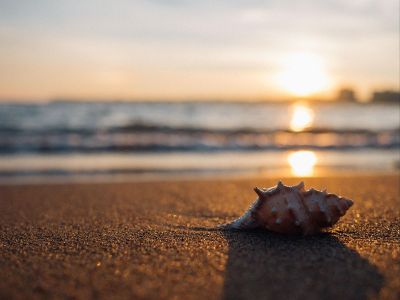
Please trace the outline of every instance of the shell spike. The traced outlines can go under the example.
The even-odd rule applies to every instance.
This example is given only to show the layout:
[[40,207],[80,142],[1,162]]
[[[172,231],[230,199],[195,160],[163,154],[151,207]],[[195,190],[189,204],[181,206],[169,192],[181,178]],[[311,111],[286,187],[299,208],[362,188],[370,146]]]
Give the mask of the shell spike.
[[284,188],[284,186],[282,182],[280,181],[278,181],[277,188],[280,189]]
[[303,181],[302,180],[299,184],[294,186],[296,188],[301,191],[305,191],[305,186]]
[[254,190],[257,194],[259,197],[263,197],[264,195],[264,191],[257,187],[255,187]]

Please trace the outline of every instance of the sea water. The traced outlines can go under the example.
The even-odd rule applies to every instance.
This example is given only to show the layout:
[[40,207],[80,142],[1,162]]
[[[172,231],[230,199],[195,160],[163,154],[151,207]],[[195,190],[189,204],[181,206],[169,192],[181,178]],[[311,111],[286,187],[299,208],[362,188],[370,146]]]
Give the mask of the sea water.
[[[193,174],[265,173],[288,169],[288,154],[298,151],[312,151],[318,158],[316,165],[332,169],[395,170],[400,160],[399,147],[400,109],[399,105],[344,103],[324,103],[320,102],[306,103],[283,102],[247,103],[219,102],[90,102],[57,101],[45,103],[0,103],[0,179],[16,180],[22,177],[63,177],[80,176],[93,177],[99,175],[119,176],[133,174],[139,177],[149,174],[157,175],[168,174]],[[292,128],[295,109],[304,106],[312,115],[304,128]]]

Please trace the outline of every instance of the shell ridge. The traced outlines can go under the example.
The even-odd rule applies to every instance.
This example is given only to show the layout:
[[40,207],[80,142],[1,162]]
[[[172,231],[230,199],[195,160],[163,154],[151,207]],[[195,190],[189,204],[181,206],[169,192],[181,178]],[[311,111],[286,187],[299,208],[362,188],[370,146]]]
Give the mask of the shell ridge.
[[[304,209],[306,216],[306,220],[305,218],[304,222],[299,222],[299,227],[300,225],[302,229],[304,234],[312,233],[315,227],[315,223],[313,220],[311,211],[307,204],[305,200],[305,193],[307,192],[309,192],[304,189],[304,184],[303,187],[304,191],[301,193],[301,197],[300,198],[301,204]],[[313,189],[310,190],[312,194],[312,191]]]

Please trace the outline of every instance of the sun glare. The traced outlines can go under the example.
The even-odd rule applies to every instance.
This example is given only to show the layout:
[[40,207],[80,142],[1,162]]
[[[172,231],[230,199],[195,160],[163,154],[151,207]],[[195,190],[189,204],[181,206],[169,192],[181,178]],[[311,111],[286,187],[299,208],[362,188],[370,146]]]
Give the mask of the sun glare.
[[285,90],[296,96],[307,96],[322,91],[328,87],[329,83],[328,77],[326,73],[323,61],[316,55],[308,53],[298,53],[287,56],[283,61],[282,66],[282,71],[278,76],[278,84]]
[[292,174],[296,176],[312,176],[313,174],[315,165],[317,161],[317,158],[314,152],[310,151],[297,151],[290,154],[289,154],[288,158],[288,162],[291,168]]
[[314,113],[312,109],[307,106],[300,104],[295,104],[292,108],[292,113],[290,121],[290,128],[294,131],[301,131],[306,128],[311,126],[314,120]]

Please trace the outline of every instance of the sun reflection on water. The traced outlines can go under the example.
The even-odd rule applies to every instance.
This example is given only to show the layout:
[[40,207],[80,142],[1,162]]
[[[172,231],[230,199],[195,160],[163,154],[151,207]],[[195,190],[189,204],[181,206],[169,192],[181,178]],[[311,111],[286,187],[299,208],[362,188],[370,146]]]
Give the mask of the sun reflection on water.
[[315,153],[312,151],[297,151],[289,154],[287,159],[289,164],[291,168],[292,174],[296,176],[312,176],[313,174],[315,165],[317,161],[317,157]]
[[314,120],[314,113],[312,109],[305,105],[301,104],[295,104],[292,108],[292,115],[290,121],[290,128],[294,131],[301,131],[311,126]]

